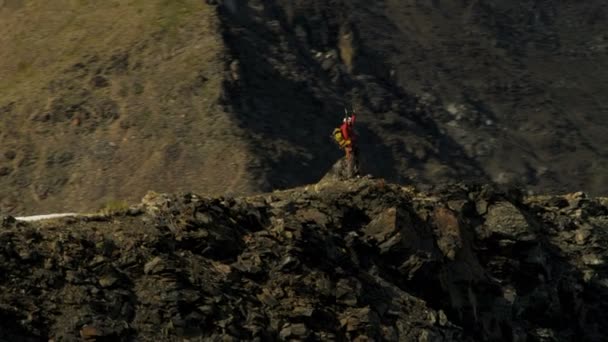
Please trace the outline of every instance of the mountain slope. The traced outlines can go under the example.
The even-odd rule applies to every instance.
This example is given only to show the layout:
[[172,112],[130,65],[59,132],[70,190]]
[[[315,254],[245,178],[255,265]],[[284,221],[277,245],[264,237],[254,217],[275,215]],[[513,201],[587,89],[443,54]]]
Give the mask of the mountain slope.
[[[360,1],[253,1],[225,7],[222,17],[228,31],[226,44],[240,60],[245,80],[250,81],[234,96],[234,102],[244,108],[238,117],[254,130],[260,121],[271,128],[281,116],[291,123],[308,114],[315,120],[301,129],[337,122],[342,105],[357,107],[362,115],[363,136],[369,137],[362,147],[371,159],[367,164],[369,170],[396,181],[414,177],[427,184],[455,179],[488,179],[501,183],[510,183],[541,192],[575,190],[606,193],[606,147],[607,83],[607,40],[608,21],[603,20],[608,10],[604,1],[592,1],[583,3],[531,1],[513,5],[498,1],[383,1],[371,3]],[[309,141],[324,138],[315,128],[302,138],[291,137],[293,144],[306,145],[308,149],[322,150]],[[274,135],[290,129],[282,127],[271,131]],[[267,172],[282,168],[279,162]],[[261,113],[251,119],[252,111]]]
[[288,3],[276,2],[251,1],[246,4],[235,2],[233,6],[220,7],[227,47],[238,63],[238,81],[228,86],[229,109],[243,126],[250,130],[255,146],[262,146],[260,156],[264,162],[261,168],[252,168],[252,172],[267,178],[274,187],[290,187],[319,180],[341,154],[327,136],[332,128],[341,123],[345,107],[358,113],[358,125],[363,171],[402,182],[414,177],[422,182],[431,183],[473,176],[478,179],[485,179],[481,166],[448,136],[443,135],[429,112],[430,108],[421,104],[414,94],[404,92],[400,87],[365,66],[376,66],[383,63],[372,56],[359,56],[366,53],[350,32],[353,28],[348,18],[352,9],[337,2],[298,2],[292,6]]
[[404,6],[402,2],[388,1],[382,10],[394,28],[389,39],[377,39],[379,32],[367,18],[361,18],[361,32],[373,32],[367,41],[373,49],[396,49],[388,57],[401,86],[412,91],[431,95],[448,115],[436,117],[441,127],[472,155],[494,180],[511,179],[542,189],[559,191],[581,189],[602,193],[606,192],[606,124],[608,113],[607,93],[608,41],[608,5],[603,1],[570,2],[566,1],[527,1],[515,3],[492,1],[441,2]]
[[328,137],[347,107],[357,110],[363,171],[395,182],[434,185],[462,180],[491,181],[546,193],[582,190],[594,194],[607,193],[607,160],[605,127],[607,87],[606,4],[598,0],[575,3],[564,1],[527,1],[515,6],[503,1],[381,1],[370,3],[357,0],[309,1],[258,0],[240,1],[113,1],[100,4],[90,1],[8,1],[0,2],[1,35],[0,70],[0,211],[25,215],[45,211],[89,211],[116,200],[137,200],[149,189],[163,192],[185,189],[208,193],[253,193],[318,181],[341,154]]
[[[72,1],[26,2],[21,6],[2,8],[0,43],[4,47],[0,53],[0,79],[4,80],[0,92],[2,107],[0,124],[2,209],[6,211],[23,212],[25,208],[59,212],[68,205],[78,211],[95,209],[107,201],[141,197],[147,190],[196,189],[210,193],[222,193],[226,191],[251,191],[252,187],[243,170],[249,162],[249,147],[239,137],[241,131],[219,105],[226,59],[214,9],[197,1],[178,1],[76,2]],[[230,150],[230,159],[226,159],[226,150]]]

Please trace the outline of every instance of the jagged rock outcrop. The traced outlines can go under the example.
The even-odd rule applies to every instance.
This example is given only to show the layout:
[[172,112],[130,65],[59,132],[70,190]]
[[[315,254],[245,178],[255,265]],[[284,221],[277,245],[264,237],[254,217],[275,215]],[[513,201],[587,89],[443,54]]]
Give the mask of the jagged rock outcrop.
[[335,162],[329,170],[323,177],[319,182],[320,183],[342,181],[350,179],[360,175],[359,169],[360,165],[357,164],[355,171],[349,172],[349,166],[346,157],[342,157]]
[[139,205],[110,216],[56,219],[32,224],[4,218],[0,237],[0,340],[107,341],[239,340],[474,341],[485,340],[540,341],[601,340],[608,320],[608,274],[606,266],[608,199],[586,197],[583,193],[560,196],[525,197],[515,191],[501,191],[486,185],[454,185],[427,193],[367,177],[345,181],[327,181],[301,188],[248,197],[208,198],[189,193],[174,195],[149,193]]

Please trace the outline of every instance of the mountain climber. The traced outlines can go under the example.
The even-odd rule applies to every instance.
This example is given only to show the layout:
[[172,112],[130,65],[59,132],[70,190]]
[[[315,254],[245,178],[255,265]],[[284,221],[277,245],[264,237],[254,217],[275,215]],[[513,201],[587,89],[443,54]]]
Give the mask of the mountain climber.
[[341,148],[345,150],[346,170],[347,178],[357,177],[359,173],[358,156],[358,151],[356,143],[357,139],[357,135],[354,129],[354,125],[356,118],[356,113],[349,114],[347,112],[340,127],[335,129],[333,133],[334,138]]

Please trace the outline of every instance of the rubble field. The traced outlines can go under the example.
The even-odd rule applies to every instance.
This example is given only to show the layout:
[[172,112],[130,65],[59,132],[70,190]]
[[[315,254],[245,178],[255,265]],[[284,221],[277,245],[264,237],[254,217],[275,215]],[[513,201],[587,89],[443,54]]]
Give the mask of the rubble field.
[[425,192],[367,177],[355,180],[323,182],[299,188],[246,197],[204,197],[190,193],[168,194],[148,193],[139,204],[110,215],[60,218],[36,222],[20,222],[4,216],[0,230],[0,341],[271,341],[286,340],[331,341],[540,341],[601,340],[608,321],[608,275],[606,266],[608,199],[590,198],[581,192],[559,196],[524,196],[513,190],[501,190],[488,185],[451,185]]

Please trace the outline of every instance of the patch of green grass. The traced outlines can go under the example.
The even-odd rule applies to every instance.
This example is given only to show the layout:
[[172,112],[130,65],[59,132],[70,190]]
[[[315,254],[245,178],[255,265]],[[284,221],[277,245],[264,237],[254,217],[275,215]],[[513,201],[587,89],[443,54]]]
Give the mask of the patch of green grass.
[[102,214],[108,215],[112,215],[121,213],[125,213],[129,210],[130,206],[128,202],[124,200],[117,200],[114,199],[107,201],[102,207],[99,212]]

